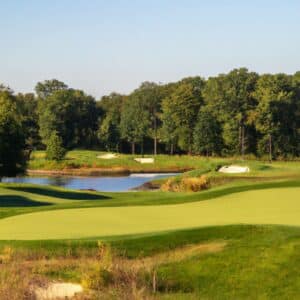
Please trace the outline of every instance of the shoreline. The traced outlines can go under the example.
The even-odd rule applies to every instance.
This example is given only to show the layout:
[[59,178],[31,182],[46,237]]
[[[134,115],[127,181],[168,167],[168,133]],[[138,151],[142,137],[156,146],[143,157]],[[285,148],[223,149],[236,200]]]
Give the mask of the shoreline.
[[136,187],[129,190],[129,191],[133,191],[137,192],[142,191],[157,191],[159,190],[161,185],[158,183],[156,183],[152,181],[147,181],[149,182],[146,182]]
[[104,176],[117,176],[122,175],[127,176],[131,174],[144,173],[156,173],[160,174],[169,173],[181,173],[193,170],[192,168],[172,168],[162,169],[158,170],[154,168],[144,169],[130,169],[122,168],[116,167],[118,168],[83,168],[73,169],[51,170],[36,170],[28,169],[25,175],[34,176],[40,175],[45,176],[83,176],[87,177]]

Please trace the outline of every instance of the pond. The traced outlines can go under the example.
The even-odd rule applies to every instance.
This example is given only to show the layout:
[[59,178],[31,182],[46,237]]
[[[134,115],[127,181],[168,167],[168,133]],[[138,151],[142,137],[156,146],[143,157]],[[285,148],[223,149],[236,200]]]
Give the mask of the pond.
[[156,174],[150,173],[146,174],[145,173],[141,174],[132,174],[128,176],[100,177],[71,177],[67,176],[51,177],[40,177],[32,176],[22,177],[6,178],[2,178],[2,182],[9,183],[26,183],[46,185],[50,185],[73,189],[82,190],[91,190],[111,192],[116,192],[127,191],[131,189],[135,188],[149,181],[156,179],[164,178],[177,175],[174,173],[166,173]]

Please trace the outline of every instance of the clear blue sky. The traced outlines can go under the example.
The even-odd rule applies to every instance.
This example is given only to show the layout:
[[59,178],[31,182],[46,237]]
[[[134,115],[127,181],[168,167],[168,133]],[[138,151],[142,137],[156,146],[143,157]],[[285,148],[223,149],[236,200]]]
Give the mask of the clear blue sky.
[[205,77],[228,71],[233,68],[244,66],[261,73],[270,72],[280,72],[293,73],[300,68],[300,0],[141,0],[2,0],[0,6],[0,82],[8,84],[17,92],[25,92],[32,91],[37,81],[54,78],[64,81],[72,87],[82,89],[97,97],[112,91],[129,92],[145,80],[160,82],[174,81],[186,76],[201,75]]

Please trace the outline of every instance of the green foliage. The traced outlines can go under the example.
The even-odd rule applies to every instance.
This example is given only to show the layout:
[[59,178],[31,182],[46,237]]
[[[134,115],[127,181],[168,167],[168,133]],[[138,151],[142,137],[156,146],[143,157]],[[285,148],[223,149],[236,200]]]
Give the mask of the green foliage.
[[[269,74],[259,75],[244,68],[240,68],[205,80],[199,76],[185,78],[176,82],[165,84],[159,84],[152,82],[144,82],[136,89],[128,95],[112,93],[98,101],[80,91],[68,88],[66,84],[55,79],[37,83],[36,89],[37,97],[32,94],[19,94],[14,96],[12,90],[4,85],[0,85],[0,91],[6,92],[16,100],[18,117],[25,137],[26,147],[31,150],[43,148],[53,131],[57,131],[67,149],[81,148],[86,149],[99,147],[103,150],[128,153],[131,149],[134,154],[136,145],[140,148],[142,153],[150,153],[155,155],[159,152],[179,153],[220,154],[226,156],[238,155],[243,158],[256,156],[280,159],[291,159],[300,155],[300,71],[293,75],[279,74]],[[206,117],[197,118],[200,110],[206,112]],[[205,119],[210,126],[206,125],[201,119]]]
[[194,86],[193,83],[184,81],[183,83],[179,85],[171,95],[163,100],[162,108],[163,110],[163,131],[165,134],[165,140],[172,144],[177,137],[181,149],[187,151],[191,154],[193,139],[193,131],[197,116],[199,110],[201,105],[201,90],[202,84],[199,86]]
[[4,176],[15,176],[16,174],[24,172],[26,164],[25,147],[25,142],[19,116],[17,110],[15,99],[10,92],[4,91],[0,93],[0,178]]
[[219,123],[212,113],[207,110],[203,109],[199,111],[197,122],[194,131],[194,152],[207,155],[220,154],[222,147],[222,142],[221,127]]
[[[143,141],[147,134],[149,125],[149,112],[145,109],[145,105],[138,95],[133,94],[132,96],[127,99],[124,104],[122,113],[121,118],[120,126],[121,134],[122,138],[123,138],[133,145],[136,143],[141,143],[143,146]],[[134,148],[131,149],[134,155]]]
[[203,93],[206,104],[214,114],[217,120],[222,123],[224,131],[224,141],[225,147],[222,151],[231,154],[243,154],[247,151],[254,151],[249,134],[251,132],[248,118],[248,114],[256,107],[256,100],[253,93],[254,93],[258,76],[256,73],[250,72],[244,68],[239,69],[235,69],[227,74],[222,74],[217,77],[209,78]]
[[66,149],[63,146],[62,139],[58,136],[57,132],[52,132],[47,142],[46,157],[50,160],[54,160],[58,161],[63,159],[66,153]]
[[161,115],[161,107],[163,96],[164,96],[161,87],[155,83],[151,82],[143,82],[139,88],[135,92],[143,103],[145,103],[145,108],[149,114],[149,125],[148,136],[152,138],[154,142],[153,147],[153,152],[155,156],[157,153],[157,145],[158,139],[160,135],[159,127],[161,126],[160,113]]
[[68,86],[64,83],[56,79],[51,79],[53,80],[46,80],[43,82],[38,82],[35,88],[35,91],[39,98],[41,99],[45,99],[54,93],[55,91],[64,90],[68,89]]
[[37,106],[38,108],[38,101],[34,94],[31,93],[25,94],[20,93],[16,95],[17,110],[21,120],[22,129],[25,137],[26,147],[31,150],[38,149],[36,148],[41,148],[41,138],[39,134],[38,115]]
[[125,97],[118,94],[113,93],[108,96],[104,96],[101,100],[99,105],[100,109],[104,112],[101,118],[98,131],[98,137],[104,147],[108,151],[114,151],[119,152],[120,148],[121,136],[120,129],[121,111],[122,107]]
[[270,157],[284,156],[288,153],[293,155],[297,155],[299,139],[300,138],[299,133],[298,105],[299,99],[296,98],[297,90],[293,86],[293,77],[283,74],[279,74],[277,75],[264,75],[259,78],[255,94],[258,100],[258,104],[255,111],[254,118],[255,116],[254,123],[257,130],[261,136],[258,146],[259,154],[269,153]]
[[56,131],[63,140],[63,146],[67,148],[78,147],[82,146],[89,147],[92,143],[93,137],[97,128],[97,112],[96,103],[93,97],[85,95],[82,91],[74,90],[59,90],[54,92],[47,98],[39,103],[39,120],[40,134],[45,144],[48,144],[48,141],[53,131]]

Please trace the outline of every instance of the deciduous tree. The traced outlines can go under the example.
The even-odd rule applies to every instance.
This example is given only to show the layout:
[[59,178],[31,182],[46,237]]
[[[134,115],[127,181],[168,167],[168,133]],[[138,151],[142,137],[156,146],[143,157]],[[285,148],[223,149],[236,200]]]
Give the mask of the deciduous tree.
[[0,178],[4,176],[15,176],[16,174],[24,172],[26,165],[25,145],[25,141],[20,121],[20,117],[17,111],[16,102],[13,96],[9,91],[2,91],[0,94]]

